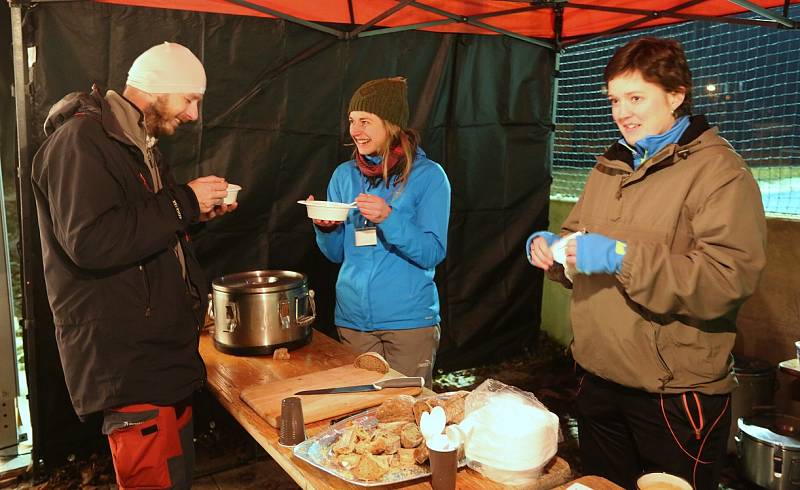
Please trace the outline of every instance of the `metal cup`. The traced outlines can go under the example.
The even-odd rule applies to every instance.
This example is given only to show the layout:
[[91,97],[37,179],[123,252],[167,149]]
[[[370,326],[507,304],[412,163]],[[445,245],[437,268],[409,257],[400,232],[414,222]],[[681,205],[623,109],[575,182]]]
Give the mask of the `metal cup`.
[[434,490],[454,490],[456,487],[456,482],[458,459],[458,452],[457,448],[445,451],[439,451],[432,449],[428,446],[431,473],[431,485]]
[[287,397],[282,400],[281,407],[279,443],[284,446],[294,446],[304,441],[306,438],[301,400],[299,397]]

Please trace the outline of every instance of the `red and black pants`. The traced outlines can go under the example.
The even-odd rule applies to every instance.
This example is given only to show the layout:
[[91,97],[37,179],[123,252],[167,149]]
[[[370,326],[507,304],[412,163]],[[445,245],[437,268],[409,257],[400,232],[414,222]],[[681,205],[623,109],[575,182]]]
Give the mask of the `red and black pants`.
[[188,400],[172,406],[160,406],[149,404],[136,404],[112,409],[104,411],[103,432],[108,436],[119,490],[148,489],[190,489],[194,462],[193,429],[192,408]]

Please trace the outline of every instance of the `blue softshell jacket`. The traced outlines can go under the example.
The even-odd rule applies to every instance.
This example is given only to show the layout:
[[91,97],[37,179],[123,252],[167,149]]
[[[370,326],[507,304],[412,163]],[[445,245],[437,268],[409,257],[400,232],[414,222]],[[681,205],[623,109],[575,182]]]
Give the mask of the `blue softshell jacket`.
[[[442,166],[426,157],[424,151],[418,148],[410,174],[405,185],[399,186],[393,180],[388,189],[383,182],[371,188],[353,160],[342,163],[335,170],[328,187],[327,198],[331,201],[350,203],[362,192],[377,195],[385,199],[392,209],[388,218],[380,224],[367,223],[357,208],[350,211],[343,225],[330,232],[324,232],[315,226],[317,244],[325,256],[333,262],[342,264],[337,281],[335,317],[336,325],[362,331],[395,330],[429,327],[440,322],[438,292],[434,280],[435,267],[445,258],[450,207],[450,185]],[[355,247],[355,230],[366,225],[377,227],[377,245]],[[381,161],[371,157],[373,164]]]

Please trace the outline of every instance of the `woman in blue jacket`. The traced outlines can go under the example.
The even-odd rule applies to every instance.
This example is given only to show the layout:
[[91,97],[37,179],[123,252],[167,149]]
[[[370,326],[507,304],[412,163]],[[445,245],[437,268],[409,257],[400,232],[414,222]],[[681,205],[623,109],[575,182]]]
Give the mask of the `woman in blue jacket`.
[[328,259],[341,265],[336,288],[335,320],[341,341],[359,352],[374,351],[384,356],[392,368],[408,376],[422,376],[430,388],[434,360],[440,337],[438,292],[434,280],[435,267],[445,258],[450,204],[450,185],[442,166],[428,158],[418,144],[418,136],[407,128],[409,113],[405,79],[397,77],[366,82],[356,91],[349,104],[349,131],[355,145],[354,158],[337,166],[328,187],[328,200],[346,203],[356,201],[357,208],[350,212],[344,222],[314,220],[317,244]]

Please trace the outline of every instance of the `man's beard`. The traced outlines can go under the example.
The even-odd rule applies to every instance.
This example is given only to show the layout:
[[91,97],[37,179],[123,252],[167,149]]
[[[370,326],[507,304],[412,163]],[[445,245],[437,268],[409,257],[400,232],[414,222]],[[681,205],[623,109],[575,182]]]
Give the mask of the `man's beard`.
[[173,135],[177,126],[174,123],[175,117],[169,117],[167,110],[167,102],[165,97],[160,96],[148,107],[144,110],[145,124],[149,135],[155,137]]

